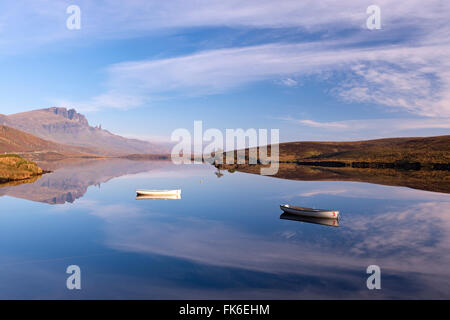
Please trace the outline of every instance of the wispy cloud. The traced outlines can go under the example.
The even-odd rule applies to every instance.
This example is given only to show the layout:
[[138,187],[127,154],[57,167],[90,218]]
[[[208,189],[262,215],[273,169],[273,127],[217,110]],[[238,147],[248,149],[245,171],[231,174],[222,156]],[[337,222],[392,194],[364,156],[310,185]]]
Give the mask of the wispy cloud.
[[[367,102],[404,109],[412,113],[429,116],[450,116],[450,97],[448,90],[450,83],[450,61],[442,56],[437,56],[426,52],[431,48],[424,47],[422,52],[418,52],[404,60],[382,59],[352,66],[350,72],[351,76],[349,80],[343,82],[335,89],[338,96],[348,101]],[[450,54],[449,47],[435,47],[436,50],[443,50]],[[422,58],[421,62],[414,62]],[[432,56],[435,60],[430,60]]]
[[326,133],[333,134],[339,133],[339,137],[352,136],[356,135],[357,138],[363,131],[365,137],[373,137],[371,138],[383,137],[395,135],[402,135],[406,136],[417,135],[417,130],[448,130],[450,127],[450,118],[401,118],[379,119],[371,119],[349,120],[340,121],[320,122],[312,120],[302,119],[297,119],[290,117],[283,117],[278,119],[291,122],[298,125],[319,130]]
[[[300,27],[310,31],[323,29],[331,24],[335,29],[344,30],[353,27],[357,28],[365,25],[365,10],[372,1],[343,1],[323,0],[319,2],[308,0],[303,1],[285,0],[275,5],[272,0],[248,0],[244,1],[234,0],[223,1],[219,0],[201,0],[193,1],[175,0],[168,2],[153,0],[116,1],[112,0],[99,1],[79,0],[75,2],[82,10],[82,32],[70,32],[65,28],[67,19],[66,8],[75,3],[65,0],[56,1],[42,0],[29,1],[19,0],[0,2],[0,49],[14,50],[68,40],[81,41],[94,38],[123,38],[134,37],[150,32],[156,32],[162,29],[171,29],[215,26],[265,28]],[[425,7],[419,0],[409,1],[407,5],[391,0],[378,0],[377,4],[387,9],[383,18],[385,23],[390,24],[403,17],[407,17],[411,21],[434,18],[438,15],[446,16],[440,1],[428,1]]]
[[311,120],[297,120],[298,123],[308,126],[317,128],[336,129],[346,129],[349,127],[348,124],[341,122],[319,122]]
[[86,101],[72,101],[61,99],[53,99],[52,104],[56,106],[72,107],[73,105],[79,112],[91,112],[106,108],[120,109],[125,110],[134,108],[139,107],[147,103],[150,97],[146,97],[142,94],[127,92],[123,89],[122,92],[115,92],[112,90],[105,93],[95,96],[90,99]]
[[319,186],[307,191],[299,193],[292,193],[292,195],[287,196],[286,199],[292,199],[298,197],[306,197],[325,196],[323,195],[332,196],[337,195],[343,198],[357,198],[361,199],[368,198],[375,199],[398,200],[409,200],[413,198],[418,201],[448,201],[448,195],[444,193],[440,193],[408,188],[388,187],[381,185],[371,185],[370,189],[364,188],[361,187],[361,183],[357,182],[347,182],[343,188],[340,181],[334,182],[320,183]]
[[[311,76],[322,77],[327,74],[345,75],[344,80],[333,79],[331,86],[335,85],[333,93],[344,100],[375,103],[416,114],[427,116],[450,117],[450,54],[450,46],[428,44],[413,48],[396,45],[370,48],[360,47],[343,47],[335,41],[325,41],[295,44],[272,44],[239,48],[205,51],[185,56],[165,59],[128,62],[113,65],[108,70],[109,78],[108,83],[113,93],[128,96],[131,92],[139,97],[155,98],[164,95],[200,95],[221,93],[254,82],[278,79],[288,85],[296,84],[295,80],[286,81],[292,77]],[[108,100],[108,94],[95,98],[93,100]]]
[[298,82],[295,80],[291,78],[285,78],[287,79],[283,79],[279,81],[279,83],[288,87],[294,87],[298,85]]
[[127,38],[148,34],[162,29],[171,30],[196,27],[265,28],[297,28],[306,34],[316,34],[316,42],[286,43],[270,43],[262,45],[202,51],[192,54],[177,57],[124,62],[108,67],[108,83],[106,91],[85,101],[74,101],[88,111],[104,108],[133,108],[165,95],[199,95],[223,93],[250,83],[270,80],[292,86],[302,77],[314,75],[320,80],[327,81],[336,97],[351,102],[374,103],[388,108],[430,117],[450,117],[450,52],[449,27],[447,20],[450,4],[442,1],[410,1],[406,4],[391,0],[380,0],[376,3],[382,8],[382,30],[370,31],[365,28],[366,14],[365,10],[372,1],[304,1],[288,0],[275,4],[269,0],[228,1],[204,0],[189,2],[179,0],[168,3],[156,1],[101,2],[79,1],[83,16],[82,29],[78,34],[65,29],[66,10],[67,1],[58,2],[56,6],[45,0],[39,0],[32,3],[20,1],[0,4],[0,26],[9,26],[0,30],[0,48],[4,51],[18,51],[21,47],[69,41],[90,41],[100,38]]
[[298,120],[291,118],[280,118],[283,120],[292,121],[307,126],[335,130],[350,130],[373,129],[379,129],[383,126],[391,127],[395,125],[394,129],[399,131],[413,129],[446,129],[450,128],[450,118],[443,118],[439,119],[431,118],[405,119],[373,119],[351,120],[328,122],[319,122],[311,120]]

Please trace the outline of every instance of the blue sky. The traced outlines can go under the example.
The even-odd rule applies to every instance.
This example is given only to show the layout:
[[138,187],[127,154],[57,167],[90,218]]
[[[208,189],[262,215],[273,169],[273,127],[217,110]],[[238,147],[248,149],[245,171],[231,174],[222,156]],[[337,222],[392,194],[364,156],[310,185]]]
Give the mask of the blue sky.
[[[103,128],[126,136],[166,141],[173,130],[179,128],[193,129],[193,120],[203,120],[203,128],[279,128],[281,141],[308,140],[349,140],[397,136],[413,136],[450,134],[450,28],[447,21],[450,5],[443,1],[410,1],[402,3],[389,0],[373,1],[269,1],[265,0],[229,1],[204,0],[190,1],[36,1],[3,1],[0,6],[0,113],[7,114],[54,106],[73,108],[85,114],[92,125],[102,124]],[[81,30],[66,29],[66,7],[74,4],[81,8]],[[375,3],[381,8],[381,30],[368,30],[366,7]]]

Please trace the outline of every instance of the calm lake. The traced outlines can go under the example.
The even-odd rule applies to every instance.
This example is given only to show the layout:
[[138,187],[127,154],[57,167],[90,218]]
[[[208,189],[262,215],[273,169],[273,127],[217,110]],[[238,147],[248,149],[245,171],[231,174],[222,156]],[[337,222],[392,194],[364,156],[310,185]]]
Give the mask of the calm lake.
[[[52,172],[32,183],[0,187],[0,299],[117,299],[292,299],[331,298],[371,299],[388,298],[450,298],[450,194],[355,182],[327,181],[306,182],[285,180],[236,172],[217,177],[215,167],[208,165],[191,165],[175,166],[171,162],[114,160],[101,160],[55,165]],[[337,227],[280,219],[282,203],[340,210],[342,217]],[[182,200],[135,200],[135,189],[182,189]],[[66,284],[68,265],[78,265],[81,269],[81,290],[67,290]],[[381,290],[367,290],[368,265],[378,265],[381,269]]]

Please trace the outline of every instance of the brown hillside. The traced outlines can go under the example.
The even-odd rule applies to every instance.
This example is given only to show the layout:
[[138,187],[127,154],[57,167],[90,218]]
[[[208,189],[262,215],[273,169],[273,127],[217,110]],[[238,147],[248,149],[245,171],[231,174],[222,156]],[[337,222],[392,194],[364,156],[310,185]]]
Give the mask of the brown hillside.
[[[411,138],[395,138],[348,142],[298,142],[280,143],[279,148],[279,170],[273,177],[293,180],[316,181],[355,181],[407,187],[425,190],[450,193],[450,136],[446,136]],[[246,164],[216,164],[217,168],[222,170],[237,171],[256,174],[260,174],[261,164],[248,164],[249,149],[246,149]]]
[[67,146],[42,139],[34,136],[25,132],[2,125],[0,125],[0,153],[7,153],[50,152],[64,153],[81,154],[89,153],[90,150],[76,147]]
[[[445,136],[404,138],[391,138],[362,141],[342,142],[291,142],[279,144],[279,148],[280,162],[317,161],[341,161],[347,163],[358,161],[363,162],[379,162],[392,163],[398,161],[429,163],[439,163],[446,164],[450,163],[450,135]],[[246,155],[250,152],[247,148]]]

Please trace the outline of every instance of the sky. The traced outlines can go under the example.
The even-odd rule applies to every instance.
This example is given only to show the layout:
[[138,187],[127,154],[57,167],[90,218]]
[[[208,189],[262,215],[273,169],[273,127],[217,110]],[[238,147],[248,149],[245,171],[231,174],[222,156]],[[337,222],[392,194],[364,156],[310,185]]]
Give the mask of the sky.
[[[203,120],[203,128],[234,129],[280,129],[280,141],[321,140],[339,141],[404,136],[428,136],[450,134],[450,3],[446,1],[404,1],[382,0],[371,1],[231,0],[150,1],[146,0],[112,1],[2,0],[0,4],[0,114],[9,114],[54,106],[72,108],[86,115],[91,125],[97,125],[124,136],[156,141],[168,141],[174,129],[183,128],[193,131],[194,120]],[[370,30],[365,23],[371,14],[366,12],[369,5],[377,5],[380,9],[381,28]],[[73,4],[80,8],[80,29],[69,29],[66,24],[71,15],[66,9]]]

